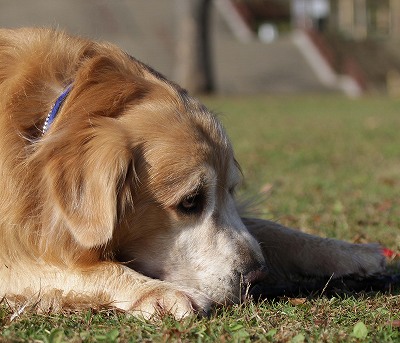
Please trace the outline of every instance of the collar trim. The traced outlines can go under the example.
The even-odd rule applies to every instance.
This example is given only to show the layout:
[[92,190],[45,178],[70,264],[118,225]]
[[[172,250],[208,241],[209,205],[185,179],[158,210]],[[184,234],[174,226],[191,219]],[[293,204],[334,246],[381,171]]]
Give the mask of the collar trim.
[[46,133],[56,117],[62,105],[66,98],[69,94],[72,88],[72,83],[65,88],[61,94],[57,99],[52,108],[48,114],[42,128],[42,132],[43,136]]

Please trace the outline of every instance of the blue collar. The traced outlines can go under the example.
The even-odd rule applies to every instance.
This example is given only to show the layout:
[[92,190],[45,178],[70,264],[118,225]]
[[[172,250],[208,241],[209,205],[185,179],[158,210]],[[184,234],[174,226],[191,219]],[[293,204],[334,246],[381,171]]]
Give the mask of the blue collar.
[[59,97],[58,97],[51,110],[48,114],[44,123],[42,130],[42,134],[45,134],[54,120],[58,113],[64,101],[70,92],[72,88],[72,84],[69,84],[63,91]]

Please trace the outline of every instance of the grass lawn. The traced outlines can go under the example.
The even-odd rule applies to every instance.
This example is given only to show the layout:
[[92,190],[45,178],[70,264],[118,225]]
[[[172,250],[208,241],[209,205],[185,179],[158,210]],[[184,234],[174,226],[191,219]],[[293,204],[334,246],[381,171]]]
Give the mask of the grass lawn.
[[[241,196],[246,197],[262,192],[262,202],[258,202],[256,210],[260,216],[278,221],[306,232],[358,242],[377,241],[394,250],[400,249],[400,100],[373,97],[368,99],[351,100],[338,96],[268,97],[208,98],[203,100],[209,107],[219,113],[231,138],[246,179]],[[260,341],[317,342],[321,341],[380,342],[400,341],[400,296],[385,294],[363,294],[341,298],[284,299],[256,304],[252,302],[224,309],[219,309],[208,318],[190,318],[180,322],[167,318],[157,322],[146,322],[111,311],[68,313],[61,315],[37,315],[24,311],[16,317],[16,310],[0,304],[0,341],[64,342],[161,341],[235,342]]]

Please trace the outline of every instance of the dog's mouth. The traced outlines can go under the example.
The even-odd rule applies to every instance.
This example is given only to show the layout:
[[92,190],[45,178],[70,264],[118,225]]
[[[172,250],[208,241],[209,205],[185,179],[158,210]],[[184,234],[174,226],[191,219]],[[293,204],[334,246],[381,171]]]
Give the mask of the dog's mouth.
[[[265,281],[268,275],[268,269],[265,265],[261,265],[255,269],[252,269],[248,272],[244,274],[242,272],[238,277],[238,281],[240,288],[237,296],[232,297],[232,293],[224,299],[223,304],[227,305],[237,303],[244,302],[250,299],[255,299],[259,298],[260,290],[263,289],[263,281]],[[172,282],[174,281],[170,281],[166,273],[161,270],[154,270],[150,268],[146,268],[142,263],[136,262],[131,261],[123,263],[132,269],[141,273],[153,279],[157,279],[163,281],[167,281]],[[220,303],[220,300],[215,302]],[[215,287],[219,287],[216,284]]]

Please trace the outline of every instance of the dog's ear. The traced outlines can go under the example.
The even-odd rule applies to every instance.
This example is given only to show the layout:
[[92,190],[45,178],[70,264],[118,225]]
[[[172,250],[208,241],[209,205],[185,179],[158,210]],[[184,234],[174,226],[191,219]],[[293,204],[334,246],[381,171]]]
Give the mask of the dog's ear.
[[[112,237],[117,217],[118,201],[121,197],[119,193],[128,190],[124,186],[126,176],[131,165],[131,154],[124,141],[112,130],[113,125],[109,123],[104,127],[97,125],[90,137],[81,135],[72,136],[67,140],[63,140],[64,146],[55,147],[50,160],[46,164],[45,170],[49,200],[53,206],[52,214],[59,228],[66,227],[78,244],[86,248],[90,248],[106,244]],[[109,118],[101,118],[110,122],[116,120]]]
[[128,187],[123,184],[132,162],[132,144],[118,119],[128,107],[143,99],[150,87],[142,77],[133,73],[127,73],[118,63],[106,57],[95,57],[78,73],[71,92],[64,104],[58,120],[42,140],[39,154],[45,164],[44,178],[47,185],[49,201],[53,203],[53,220],[67,227],[75,241],[83,247],[90,248],[106,244],[112,237],[117,215],[120,211],[118,202],[121,198],[129,199],[130,195],[121,195],[120,192],[127,192]]
[[152,90],[152,84],[144,78],[140,70],[136,64],[130,62],[129,58],[125,55],[112,57],[100,55],[91,58],[87,61],[85,61],[72,82],[73,86],[71,94],[66,101],[68,112],[64,117],[68,119],[74,120],[74,117],[78,116],[82,118],[82,116],[91,117],[98,115],[110,117],[118,117],[130,102],[139,102],[145,98],[148,93]]

